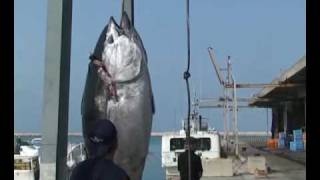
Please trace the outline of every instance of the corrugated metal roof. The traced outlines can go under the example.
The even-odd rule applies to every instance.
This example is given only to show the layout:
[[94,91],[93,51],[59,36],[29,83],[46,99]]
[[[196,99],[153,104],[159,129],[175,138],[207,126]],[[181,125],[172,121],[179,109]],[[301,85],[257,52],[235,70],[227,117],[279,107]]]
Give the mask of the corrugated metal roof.
[[[249,104],[251,106],[260,106],[265,107],[272,106],[282,101],[299,99],[300,98],[304,96],[305,96],[305,86],[301,86],[297,87],[268,87],[264,88],[256,95],[255,96]],[[271,83],[274,84],[283,84],[290,83],[305,84],[306,77],[305,75],[306,61],[306,57],[305,55],[299,59],[296,63],[284,72],[278,77],[274,79]]]

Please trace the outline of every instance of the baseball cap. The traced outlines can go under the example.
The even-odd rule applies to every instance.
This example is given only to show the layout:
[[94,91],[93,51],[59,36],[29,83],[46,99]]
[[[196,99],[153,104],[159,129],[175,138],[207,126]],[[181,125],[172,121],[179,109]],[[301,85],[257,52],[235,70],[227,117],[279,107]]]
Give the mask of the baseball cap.
[[114,125],[110,120],[106,119],[99,119],[94,123],[93,127],[89,133],[88,136],[89,142],[89,151],[91,156],[96,157],[101,156],[105,156],[106,154],[109,150],[115,143],[117,139],[117,131],[115,126]]

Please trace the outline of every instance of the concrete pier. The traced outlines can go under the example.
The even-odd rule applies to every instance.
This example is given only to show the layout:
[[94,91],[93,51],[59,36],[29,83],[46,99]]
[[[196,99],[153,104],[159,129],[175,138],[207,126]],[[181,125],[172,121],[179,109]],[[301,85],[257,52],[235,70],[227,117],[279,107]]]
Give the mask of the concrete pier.
[[[286,180],[302,180],[306,179],[306,166],[301,163],[295,161],[280,155],[276,152],[267,151],[263,151],[250,146],[248,146],[246,152],[241,154],[243,157],[238,160],[233,159],[233,171],[234,175],[229,177],[217,176],[213,176],[209,177],[203,176],[200,180],[251,180],[259,178],[260,179]],[[251,157],[258,154],[260,154],[256,157],[265,157],[266,165],[269,170],[267,176],[263,177],[256,177],[255,175],[248,172],[248,157]],[[167,180],[176,180],[180,178],[177,176],[173,176],[171,177],[167,177]],[[217,168],[211,168],[211,171],[221,171],[221,167]],[[292,151],[290,156],[295,157]],[[242,158],[247,159],[241,163]],[[216,172],[211,174],[217,174]],[[300,152],[296,154],[301,154]],[[300,157],[302,155],[297,155]]]

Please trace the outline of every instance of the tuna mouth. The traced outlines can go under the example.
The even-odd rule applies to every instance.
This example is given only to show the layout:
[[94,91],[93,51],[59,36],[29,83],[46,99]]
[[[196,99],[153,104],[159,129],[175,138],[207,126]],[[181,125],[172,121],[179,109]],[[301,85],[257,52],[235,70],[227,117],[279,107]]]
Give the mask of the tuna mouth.
[[121,29],[122,28],[118,25],[113,16],[111,16],[109,20],[109,24],[111,24],[111,23],[115,24],[117,28]]
[[130,33],[133,26],[126,12],[123,12],[121,18],[119,25],[115,20],[113,16],[110,17],[109,21],[109,25],[113,25],[116,30],[119,34],[120,35],[125,35],[129,37],[132,34]]

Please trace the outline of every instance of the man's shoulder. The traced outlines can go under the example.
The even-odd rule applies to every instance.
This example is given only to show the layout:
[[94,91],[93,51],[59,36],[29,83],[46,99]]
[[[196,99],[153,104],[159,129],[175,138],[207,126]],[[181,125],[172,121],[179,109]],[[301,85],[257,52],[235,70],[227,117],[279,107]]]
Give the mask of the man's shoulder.
[[76,165],[76,168],[75,166],[74,170],[81,169],[85,168],[85,169],[89,166],[91,166],[92,162],[92,160],[88,159],[86,160],[85,160]]
[[88,176],[90,174],[99,174],[99,176],[106,177],[116,177],[114,178],[128,177],[127,173],[120,167],[114,163],[110,160],[100,159],[90,159],[83,161],[77,165],[74,169],[72,173],[73,180],[84,178]]
[[91,166],[92,162],[91,160],[87,160],[83,161],[76,165],[72,171],[70,180],[77,180],[86,179],[86,177],[89,173],[91,169],[89,167]]
[[[124,176],[122,177],[128,176],[126,172],[119,166],[112,161],[108,160],[104,160],[104,166],[105,164],[106,168],[112,170],[107,173],[110,173],[110,172],[113,173],[117,174],[117,176]],[[108,171],[104,171],[106,174],[107,172]]]

